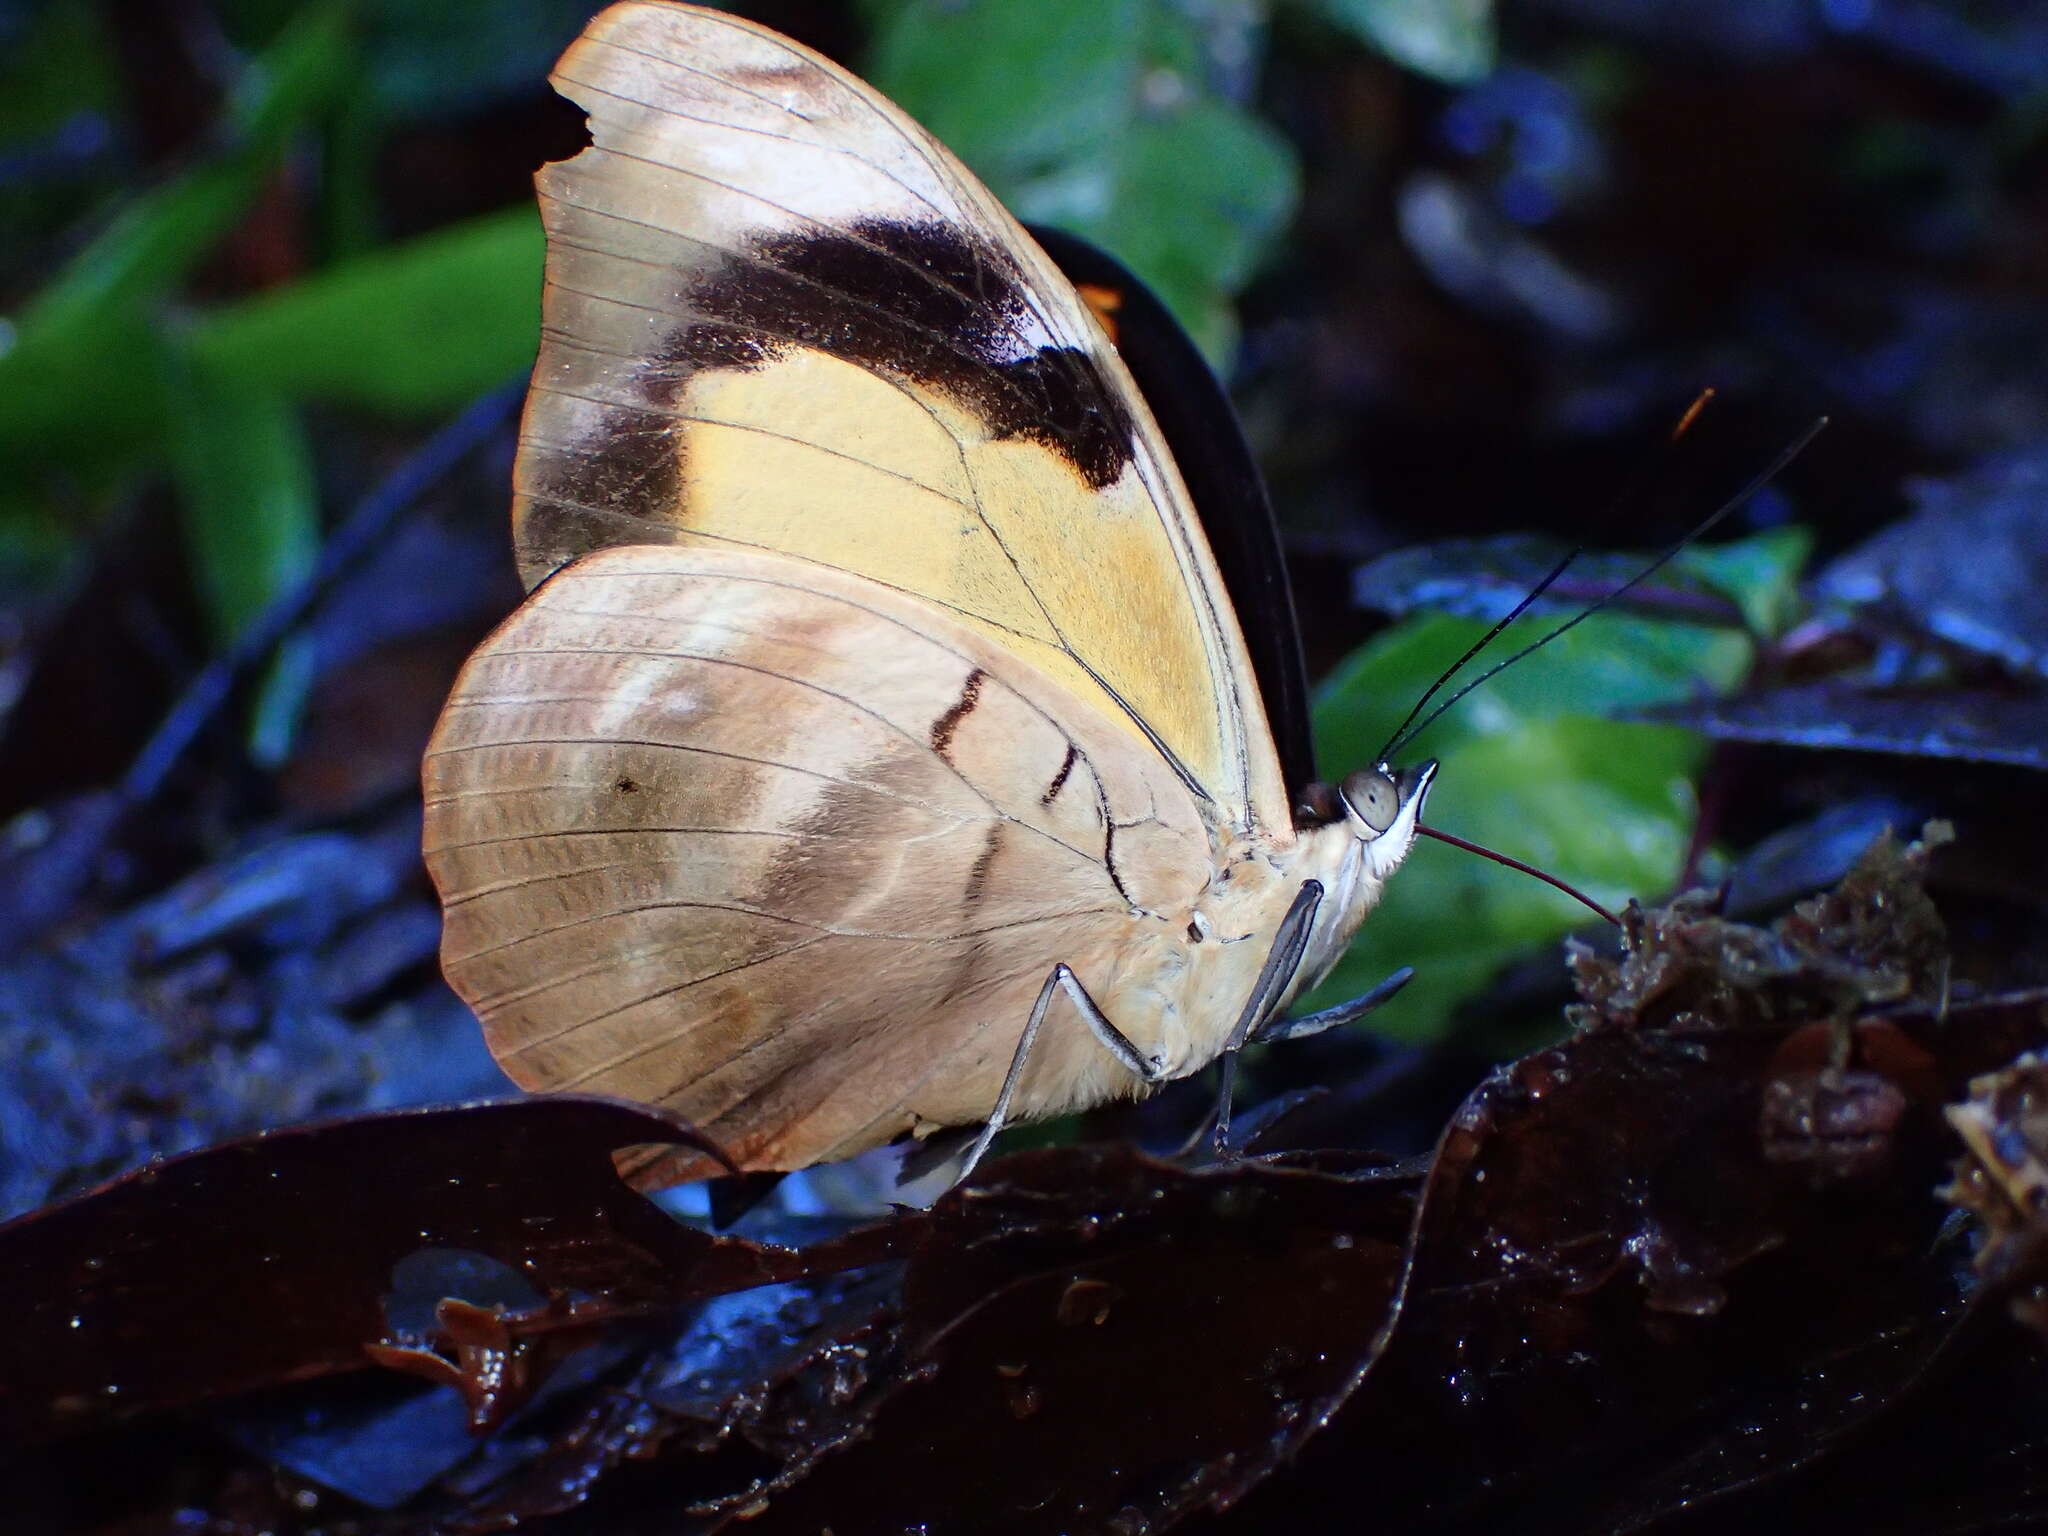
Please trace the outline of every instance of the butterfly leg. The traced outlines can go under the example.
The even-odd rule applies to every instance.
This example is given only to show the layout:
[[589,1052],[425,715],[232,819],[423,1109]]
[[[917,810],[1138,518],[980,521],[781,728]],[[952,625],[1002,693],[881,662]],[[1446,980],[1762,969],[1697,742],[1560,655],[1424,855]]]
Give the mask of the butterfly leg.
[[1414,976],[1413,968],[1403,966],[1361,996],[1307,1015],[1271,1018],[1253,1030],[1246,1043],[1262,1044],[1303,1039],[1361,1019],[1393,997]]
[[1212,1143],[1219,1156],[1230,1152],[1229,1129],[1239,1053],[1258,1027],[1274,1011],[1299,968],[1324,891],[1320,881],[1309,880],[1304,883],[1279,926],[1273,946],[1238,1019],[1221,1051],[1218,1095]]
[[[1413,967],[1402,967],[1363,995],[1314,1013],[1295,1017],[1275,1016],[1253,1030],[1246,1044],[1262,1044],[1303,1039],[1362,1018],[1395,995],[1413,976]],[[1182,1158],[1191,1156],[1214,1132],[1221,1105],[1213,1108],[1179,1150]],[[1400,1054],[1382,1070],[1392,1080],[1412,1070],[1421,1053],[1413,1051]],[[1268,1107],[1281,1113],[1320,1091],[1311,1089],[1288,1095]],[[1369,1081],[1377,1082],[1383,1073],[1375,1072]]]
[[990,1115],[966,1156],[955,1182],[963,1181],[973,1170],[1007,1122],[1008,1114],[1030,1052],[1056,992],[1065,992],[1099,1041],[1122,1065],[1150,1084],[1164,1077],[1164,1064],[1143,1056],[1136,1047],[1105,1015],[1067,964],[1061,963],[1053,968],[1035,1001]]

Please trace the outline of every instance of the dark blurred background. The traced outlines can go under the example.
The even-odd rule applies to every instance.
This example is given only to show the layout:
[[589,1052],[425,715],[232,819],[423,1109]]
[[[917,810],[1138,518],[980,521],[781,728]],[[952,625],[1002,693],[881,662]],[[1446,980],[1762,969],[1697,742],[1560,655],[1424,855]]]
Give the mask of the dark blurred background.
[[[1329,773],[1352,767],[1549,546],[1461,545],[1358,575],[1389,552],[1515,532],[1648,551],[1683,533],[1823,414],[1830,428],[1694,555],[1689,575],[1477,697],[1424,744],[1447,761],[1436,815],[1623,900],[1779,861],[1758,909],[1825,882],[1879,825],[1947,813],[1964,833],[1952,886],[1986,979],[2013,979],[2037,944],[2048,566],[2048,7],[1991,0],[1531,0],[1497,15],[1486,0],[791,0],[746,11],[865,73],[963,155],[1023,217],[1089,234],[1154,282],[1228,378],[1271,481],[1291,556]],[[0,1062],[0,1209],[18,1210],[163,1152],[319,1114],[501,1089],[433,963],[438,921],[417,862],[416,758],[456,664],[517,597],[504,530],[516,385],[534,350],[541,251],[529,176],[581,143],[581,122],[543,77],[586,18],[586,0],[281,5],[270,0],[14,0],[0,14]],[[1556,1029],[1556,938],[1579,919],[1561,897],[1427,848],[1339,979],[1361,987],[1402,962],[1422,973],[1387,1028],[1412,1041],[1454,1034],[1501,984]],[[1616,711],[1683,713],[1710,733],[1595,718]],[[1669,431],[1707,386],[1718,398],[1676,448]]]

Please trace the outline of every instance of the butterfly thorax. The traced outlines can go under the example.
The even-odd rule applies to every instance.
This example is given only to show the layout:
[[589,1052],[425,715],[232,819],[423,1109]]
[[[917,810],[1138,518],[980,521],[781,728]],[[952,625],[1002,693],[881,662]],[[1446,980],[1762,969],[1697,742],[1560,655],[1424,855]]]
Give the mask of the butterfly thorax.
[[1154,956],[1132,968],[1126,1000],[1136,1035],[1154,1035],[1138,1043],[1157,1053],[1170,1077],[1190,1075],[1216,1059],[1278,940],[1288,912],[1309,880],[1324,889],[1301,962],[1278,1005],[1283,1008],[1322,981],[1347,947],[1413,842],[1413,817],[1408,814],[1384,834],[1363,838],[1354,817],[1297,829],[1285,845],[1257,832],[1220,848],[1214,876],[1189,907],[1185,924],[1167,936],[1179,954],[1164,966]]

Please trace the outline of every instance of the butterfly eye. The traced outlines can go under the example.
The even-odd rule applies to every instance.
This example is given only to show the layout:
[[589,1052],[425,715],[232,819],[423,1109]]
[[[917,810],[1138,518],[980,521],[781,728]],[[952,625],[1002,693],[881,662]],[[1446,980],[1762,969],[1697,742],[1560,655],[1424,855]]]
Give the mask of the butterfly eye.
[[1385,832],[1393,823],[1400,809],[1399,796],[1395,784],[1387,774],[1379,771],[1359,770],[1347,776],[1341,787],[1343,797],[1350,811],[1375,832]]

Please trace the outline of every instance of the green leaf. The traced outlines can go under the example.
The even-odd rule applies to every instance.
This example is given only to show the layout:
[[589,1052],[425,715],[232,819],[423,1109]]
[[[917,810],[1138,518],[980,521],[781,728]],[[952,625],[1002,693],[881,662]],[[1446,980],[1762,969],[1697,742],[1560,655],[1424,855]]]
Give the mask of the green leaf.
[[307,8],[238,80],[223,118],[227,144],[219,154],[136,199],[30,305],[19,320],[25,343],[34,331],[62,329],[86,323],[106,309],[125,309],[169,294],[244,213],[294,131],[339,96],[353,75],[345,5],[329,4]]
[[[892,0],[870,7],[877,19],[868,76],[972,167],[1020,219],[1065,227],[1111,250],[1152,286],[1215,361],[1226,354],[1234,331],[1229,301],[1292,215],[1298,178],[1292,149],[1273,129],[1210,87],[1205,63],[1220,47],[1199,25],[1195,9],[1159,0]],[[1257,39],[1248,27],[1233,35],[1232,47],[1251,49]]]
[[0,319],[0,455],[18,470],[31,465],[56,463],[97,482],[105,472],[128,465],[161,441],[164,410],[161,340],[144,315],[129,309],[113,308],[79,324],[28,330],[8,342],[6,321]]
[[1790,627],[1804,610],[1797,581],[1813,550],[1812,531],[1798,525],[1789,525],[1725,544],[1689,546],[1679,557],[1679,564],[1737,605],[1752,633],[1772,639]]
[[179,371],[170,439],[171,463],[197,579],[217,643],[225,646],[282,592],[305,576],[317,555],[319,540],[317,484],[312,458],[297,412],[282,395],[195,357]]
[[1288,144],[1266,124],[1215,98],[1197,96],[1163,117],[1135,122],[1078,175],[1050,176],[1021,184],[1015,192],[1020,216],[1074,230],[1117,254],[1152,287],[1215,362],[1226,357],[1235,335],[1230,297],[1249,280],[1259,258],[1283,230],[1295,207],[1298,191],[1297,165]]
[[[1704,749],[1696,736],[1678,728],[1609,722],[1596,717],[1602,709],[1671,701],[1733,686],[1747,671],[1753,647],[1745,635],[1705,627],[1599,614],[1479,690],[1436,724],[1411,756],[1435,755],[1443,765],[1427,811],[1430,823],[1545,868],[1613,907],[1634,894],[1661,894],[1678,876],[1695,820],[1692,780]],[[1306,1007],[1360,994],[1402,964],[1415,966],[1416,980],[1373,1018],[1374,1027],[1411,1039],[1432,1038],[1445,1028],[1458,1001],[1482,988],[1508,955],[1560,937],[1589,916],[1581,906],[1541,883],[1443,844],[1422,840],[1336,970]],[[1431,615],[1398,625],[1348,657],[1320,691],[1314,708],[1319,751],[1333,776],[1370,762],[1409,705],[1484,628],[1473,621]]]
[[[320,537],[316,473],[298,414],[283,396],[193,358],[178,371],[170,435],[171,463],[185,523],[186,543],[218,648],[225,648],[276,599],[305,578],[317,557]],[[279,762],[288,746],[291,726],[310,680],[309,651],[282,652],[254,709],[253,742],[259,761]]]
[[936,0],[898,0],[879,7],[865,74],[874,84],[971,166],[1007,203],[1012,184],[1073,162],[1111,140],[1129,122],[1142,62],[1143,18],[1156,0],[975,0],[967,5]]
[[1467,84],[1488,74],[1495,63],[1496,45],[1491,0],[1314,0],[1317,9],[1329,19],[1401,66],[1449,84]]
[[480,217],[397,246],[373,251],[296,283],[218,311],[198,326],[191,340],[193,352],[213,367],[293,398],[343,403],[406,417],[436,417],[531,366],[538,330],[543,240],[536,211],[523,207]]
[[307,8],[240,80],[225,118],[226,148],[133,201],[33,300],[10,327],[0,327],[0,451],[17,460],[78,461],[93,468],[145,448],[160,434],[165,409],[152,334],[155,305],[168,297],[245,212],[296,130],[334,100],[347,83],[352,67],[343,5],[329,4]]

